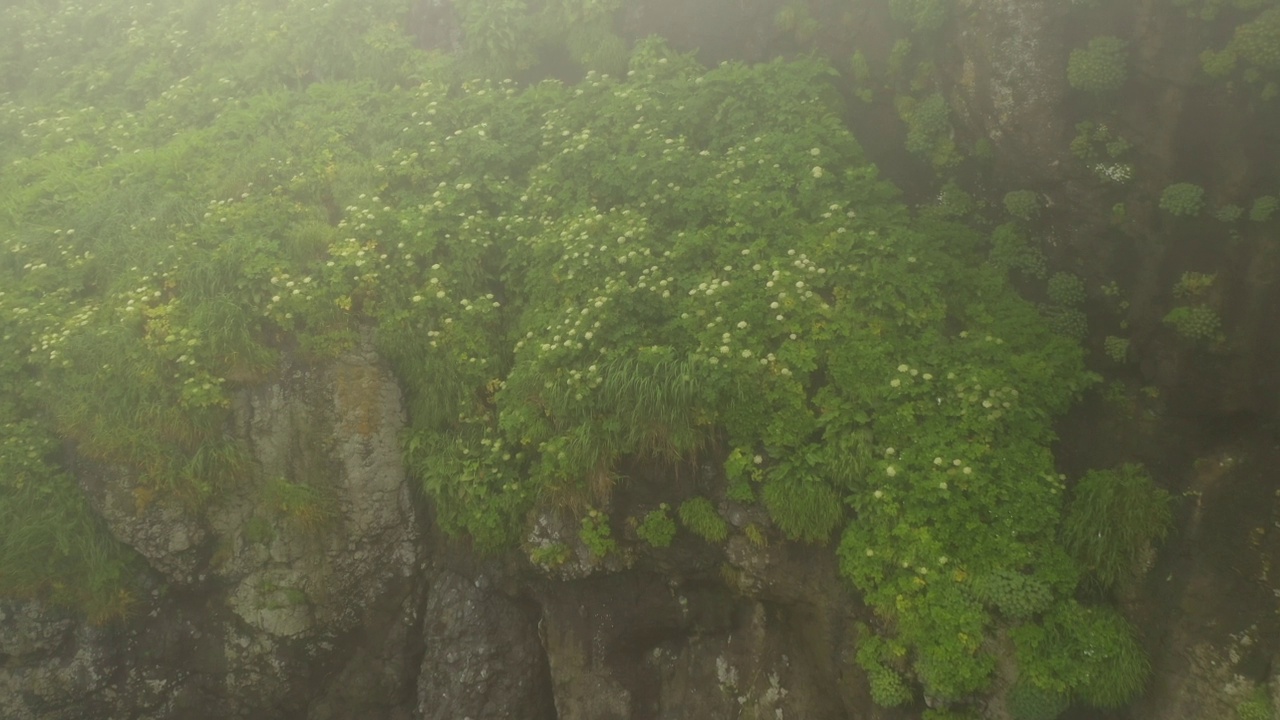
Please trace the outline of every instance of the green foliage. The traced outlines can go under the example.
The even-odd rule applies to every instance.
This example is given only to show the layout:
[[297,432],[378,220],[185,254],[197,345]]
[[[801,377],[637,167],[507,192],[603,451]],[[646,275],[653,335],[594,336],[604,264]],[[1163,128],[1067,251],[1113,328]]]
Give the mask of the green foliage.
[[1258,222],[1267,222],[1280,208],[1280,198],[1273,196],[1264,196],[1256,198],[1250,210],[1249,217],[1251,221]]
[[1083,280],[1074,274],[1059,271],[1050,277],[1047,286],[1047,294],[1051,302],[1057,305],[1068,306],[1082,305],[1086,299],[1085,287]]
[[913,695],[900,672],[893,668],[894,657],[900,649],[863,629],[863,635],[859,640],[855,659],[858,665],[866,672],[872,699],[877,706],[888,708],[901,706],[912,702]]
[[1082,339],[1087,335],[1087,316],[1080,308],[1086,298],[1083,280],[1074,274],[1059,272],[1050,277],[1047,287],[1049,303],[1040,309],[1055,331],[1067,337]]
[[833,487],[821,478],[819,460],[815,457],[811,464],[806,464],[802,458],[790,458],[768,468],[761,498],[778,527],[790,538],[807,542],[826,543],[844,515],[844,509],[839,495]]
[[780,7],[774,17],[775,27],[782,32],[791,34],[797,43],[809,43],[821,27],[820,23],[813,16],[807,2],[794,1]]
[[1019,670],[1019,684],[1030,700],[1037,699],[1040,711],[1050,710],[1065,697],[1105,709],[1122,707],[1141,693],[1149,676],[1150,666],[1130,624],[1112,608],[1101,606],[1087,606],[1069,600],[1057,606],[1039,622],[1024,624],[1011,631]]
[[616,550],[616,542],[612,537],[611,528],[607,517],[595,509],[590,509],[580,522],[579,538],[595,557],[602,558]]
[[1008,696],[1008,709],[1013,720],[1055,720],[1069,707],[1070,701],[1068,696],[1064,693],[1040,687],[1032,682],[1020,682],[1015,684]]
[[564,543],[550,543],[531,550],[529,554],[530,561],[541,568],[552,569],[559,567],[568,561],[572,556],[572,549]]
[[653,547],[658,548],[669,547],[677,531],[674,520],[670,517],[667,504],[663,503],[659,508],[646,513],[642,520],[636,527],[636,532],[639,537]]
[[[739,449],[733,497],[750,502],[757,488],[776,525],[796,537],[819,541],[843,523],[839,567],[879,616],[898,653],[885,662],[940,698],[960,698],[985,688],[995,661],[983,649],[992,618],[964,585],[996,567],[1023,574],[1069,597],[1068,573],[1051,570],[1062,493],[1050,452],[1053,422],[1091,382],[1078,346],[1054,331],[1008,284],[1010,267],[1035,272],[1037,255],[1013,227],[989,238],[944,213],[910,213],[842,124],[831,68],[812,60],[707,69],[651,40],[635,48],[625,78],[589,73],[579,84],[457,81],[459,69],[416,52],[394,24],[404,3],[297,2],[255,13],[228,4],[202,25],[194,15],[149,19],[105,5],[103,39],[64,30],[76,13],[48,5],[21,28],[26,46],[50,49],[19,58],[23,92],[0,99],[4,258],[0,263],[0,379],[21,391],[11,419],[73,441],[89,461],[126,466],[150,490],[202,502],[255,474],[242,448],[222,440],[235,392],[265,380],[284,357],[324,361],[371,335],[402,384],[411,427],[403,440],[406,460],[445,529],[491,551],[513,547],[537,512],[598,508],[632,468],[715,465],[720,447]],[[956,162],[946,101],[933,95],[902,105],[914,148],[940,168]],[[493,17],[497,3],[466,17],[485,52],[465,51],[462,65],[493,58],[521,66],[523,56],[522,17]],[[532,21],[559,16],[603,31],[612,3],[531,5]],[[713,543],[727,539],[728,527],[705,497],[680,505],[680,521]],[[45,453],[38,491],[80,501],[69,480],[56,491],[57,453]],[[596,552],[610,551],[608,524],[588,513],[581,539]],[[80,558],[78,545],[54,539],[33,544],[47,557]],[[184,44],[126,41],[134,19],[140,27]],[[550,564],[568,559],[569,549],[552,545],[529,552]],[[305,490],[288,486],[277,505],[306,508]],[[203,30],[199,51],[179,30]]]
[[1076,308],[1056,305],[1047,305],[1042,309],[1046,320],[1057,334],[1078,341],[1083,340],[1088,334],[1088,321],[1087,316],[1083,311]]
[[1201,58],[1204,71],[1212,77],[1221,78],[1231,75],[1239,68],[1243,70],[1242,76],[1249,83],[1262,86],[1262,94],[1265,99],[1271,99],[1277,95],[1276,77],[1280,75],[1280,6],[1260,13],[1250,21],[1237,25],[1231,39],[1222,50],[1215,52],[1210,50],[1202,53]]
[[1195,272],[1184,272],[1172,290],[1175,297],[1183,299],[1203,299],[1213,286],[1217,278],[1216,274],[1210,274]]
[[137,560],[131,551],[115,541],[94,513],[73,478],[57,468],[57,441],[32,421],[5,421],[0,446],[0,597],[42,597],[55,605],[82,611],[92,622],[101,623],[123,616],[132,607]]
[[1241,219],[1244,213],[1243,208],[1237,205],[1229,204],[1220,207],[1214,211],[1213,215],[1216,220],[1226,223],[1233,223]]
[[1162,193],[1159,202],[1159,208],[1177,217],[1193,217],[1199,215],[1204,206],[1204,191],[1202,187],[1189,183],[1178,183],[1166,187]]
[[1131,144],[1107,125],[1084,121],[1076,125],[1076,135],[1071,142],[1070,147],[1072,154],[1082,161],[1099,180],[1122,185],[1126,184],[1133,178],[1133,166],[1124,159],[1132,148]]
[[1130,348],[1131,344],[1129,339],[1115,336],[1107,336],[1104,340],[1104,353],[1114,362],[1122,364],[1128,362]]
[[1007,223],[997,227],[992,234],[992,245],[989,256],[989,262],[996,268],[1002,271],[1016,270],[1029,277],[1043,279],[1047,274],[1047,259],[1038,248],[1031,247],[1025,230],[1012,223]]
[[1271,696],[1266,686],[1262,684],[1252,692],[1236,706],[1236,715],[1238,720],[1273,720],[1276,716]]
[[1098,470],[1087,473],[1076,486],[1063,524],[1063,544],[1089,573],[1091,578],[1101,587],[1108,588],[1132,576],[1148,548],[1165,537],[1171,522],[1170,495],[1157,486],[1141,466],[1129,464],[1114,470]]
[[971,709],[954,707],[952,708],[928,708],[922,714],[922,720],[977,720],[980,716],[977,712]]
[[688,529],[708,542],[715,543],[723,542],[728,536],[728,525],[719,515],[710,501],[705,498],[698,497],[686,501],[681,504],[678,511],[681,520]]
[[912,699],[912,694],[901,674],[890,668],[882,666],[874,666],[866,670],[872,699],[875,704],[884,707],[897,707],[909,703]]
[[1038,214],[1040,207],[1039,197],[1035,192],[1028,190],[1007,192],[1002,200],[1006,210],[1012,217],[1026,221],[1033,219]]
[[866,103],[870,103],[874,96],[872,85],[872,73],[870,65],[865,55],[860,51],[855,51],[850,58],[850,77],[854,84],[856,97]]
[[1111,36],[1093,38],[1085,48],[1079,48],[1072,51],[1068,60],[1067,75],[1069,84],[1074,88],[1089,93],[1099,95],[1114,93],[1123,86],[1127,78],[1127,43],[1119,38]]
[[1047,583],[1025,574],[999,569],[978,576],[973,579],[970,589],[976,599],[984,604],[997,610],[1009,618],[1024,619],[1043,611],[1049,607],[1053,599],[1052,593]]
[[930,33],[941,29],[948,19],[950,5],[944,0],[890,0],[889,5],[891,15],[894,20],[909,26],[912,33]]
[[1256,11],[1275,1],[1273,0],[1172,0],[1172,4],[1176,7],[1186,8],[1187,17],[1204,21],[1214,21],[1225,10],[1243,12]]
[[525,0],[458,0],[455,4],[464,38],[462,58],[464,71],[492,78],[507,78],[529,71],[534,65],[560,59],[557,53],[567,51],[568,56],[586,70],[618,74],[625,71],[630,48],[624,39],[614,32],[612,20],[621,6],[621,0],[559,0],[531,4]]
[[1219,343],[1222,339],[1222,332],[1221,321],[1217,313],[1213,308],[1203,305],[1179,306],[1169,311],[1163,318],[1163,323],[1171,327],[1181,336],[1191,341],[1201,343]]
[[896,103],[899,115],[907,125],[906,149],[913,154],[929,160],[935,169],[944,169],[957,165],[961,159],[952,137],[953,130],[950,121],[950,108],[945,98],[939,93],[934,93],[921,100],[905,95],[898,96]]

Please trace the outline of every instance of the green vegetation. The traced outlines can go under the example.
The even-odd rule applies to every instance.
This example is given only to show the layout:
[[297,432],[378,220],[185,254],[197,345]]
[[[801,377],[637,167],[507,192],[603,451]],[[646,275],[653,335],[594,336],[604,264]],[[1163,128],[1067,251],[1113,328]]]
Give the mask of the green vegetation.
[[950,109],[945,98],[939,93],[933,93],[919,100],[908,95],[898,95],[895,101],[899,115],[907,125],[906,150],[929,161],[935,169],[944,169],[956,166],[962,160],[952,137],[953,130],[950,121]]
[[1189,183],[1177,183],[1166,187],[1162,192],[1159,202],[1159,208],[1176,217],[1194,217],[1199,215],[1205,204],[1203,187]]
[[655,548],[664,548],[670,546],[677,530],[674,520],[670,517],[668,504],[663,503],[659,508],[646,513],[643,519],[636,527],[637,536]]
[[1007,223],[996,227],[992,234],[992,245],[988,260],[994,267],[1002,271],[1015,271],[1027,277],[1043,280],[1047,274],[1047,259],[1042,251],[1032,246],[1025,230],[1014,223]]
[[712,543],[719,543],[728,538],[728,525],[719,515],[710,501],[705,498],[698,497],[686,501],[680,505],[678,513],[682,522],[693,533]]
[[877,705],[888,708],[904,705],[912,701],[913,695],[900,672],[893,667],[900,658],[900,648],[874,635],[867,628],[862,627],[856,655],[856,662],[867,675],[871,697]]
[[1028,190],[1007,192],[1002,200],[1006,211],[1012,217],[1026,221],[1031,220],[1040,211],[1040,202],[1039,197],[1035,192]]
[[1065,336],[1079,340],[1084,338],[1087,333],[1087,317],[1081,308],[1087,298],[1083,280],[1071,273],[1059,272],[1049,278],[1047,285],[1047,294],[1049,302],[1040,309],[1056,332]]
[[1280,201],[1277,197],[1268,195],[1256,198],[1252,206],[1249,215],[1250,220],[1256,222],[1267,222],[1280,208]]
[[1011,690],[1007,701],[1010,714],[1014,720],[1055,720],[1069,707],[1070,699],[1065,693],[1040,687],[1031,682],[1018,682]]
[[1053,273],[1049,280],[1047,286],[1047,293],[1051,302],[1060,305],[1072,306],[1084,304],[1086,298],[1085,286],[1083,280],[1074,274],[1063,272]]
[[1075,487],[1063,526],[1063,539],[1066,547],[1099,587],[1109,588],[1131,576],[1152,544],[1164,538],[1171,522],[1170,497],[1167,492],[1156,486],[1142,466],[1126,465],[1116,470],[1094,471],[1086,474]]
[[1104,95],[1116,92],[1123,86],[1127,79],[1127,43],[1119,38],[1111,36],[1093,38],[1085,48],[1074,49],[1070,54],[1067,69],[1068,81],[1072,88],[1096,95]]
[[1218,275],[1196,272],[1185,272],[1174,286],[1173,291],[1174,296],[1181,299],[1203,299],[1215,284]]
[[934,32],[942,28],[949,16],[950,4],[944,0],[889,0],[890,13],[893,19],[908,26],[912,33],[923,34]]
[[1239,720],[1274,720],[1276,716],[1271,696],[1266,685],[1259,686],[1236,706],[1236,715]]
[[1233,204],[1229,204],[1220,207],[1214,211],[1213,215],[1214,219],[1224,223],[1233,223],[1239,220],[1243,217],[1244,212],[1242,207]]
[[616,550],[616,542],[612,537],[612,531],[607,517],[595,509],[591,509],[580,521],[579,538],[595,557],[602,558]]
[[1164,324],[1169,325],[1180,335],[1189,340],[1200,343],[1213,344],[1221,342],[1222,338],[1221,321],[1217,312],[1210,307],[1202,305],[1194,306],[1179,306],[1172,309],[1163,319]]
[[1104,353],[1114,362],[1122,364],[1128,362],[1131,340],[1115,336],[1107,336],[1104,340]]
[[[410,418],[404,457],[444,529],[491,553],[514,550],[540,512],[576,512],[579,539],[598,557],[618,550],[605,512],[613,489],[636,466],[695,476],[667,498],[688,530],[717,544],[731,531],[716,509],[722,498],[761,504],[780,536],[817,543],[839,536],[839,568],[879,617],[867,666],[878,702],[900,704],[923,692],[950,701],[985,691],[995,665],[988,636],[999,618],[1028,629],[1026,667],[1053,666],[1053,692],[1108,706],[1142,680],[1140,656],[1121,618],[1073,602],[1081,569],[1059,546],[1064,484],[1054,468],[1052,422],[1096,379],[1084,370],[1081,349],[1011,288],[1010,271],[1044,278],[1045,260],[1014,223],[986,233],[957,221],[975,205],[958,186],[930,211],[912,214],[841,123],[830,67],[813,60],[708,69],[652,40],[615,59],[627,72],[589,73],[577,84],[499,80],[508,72],[537,76],[546,18],[604,37],[617,3],[459,2],[468,47],[454,60],[418,53],[401,30],[408,2],[332,0],[261,8],[189,4],[164,15],[107,1],[82,32],[79,11],[30,2],[2,12],[27,51],[2,56],[8,93],[0,97],[1,379],[5,386],[0,485],[0,592],[44,593],[82,608],[118,613],[129,560],[100,530],[62,465],[61,443],[73,444],[86,461],[130,472],[145,492],[199,506],[248,483],[269,517],[326,518],[324,494],[297,480],[263,478],[225,431],[235,393],[267,380],[283,359],[324,362],[370,336],[401,382]],[[941,169],[959,163],[944,97],[928,90],[928,64],[914,78],[924,99],[900,102],[910,149]],[[637,536],[657,547],[675,534],[675,519],[661,506],[636,525]],[[1115,508],[1076,495],[1071,523],[1114,522]],[[901,18],[926,29],[944,3],[896,3]],[[545,568],[567,562],[573,550],[557,542],[528,551]],[[1058,301],[1078,303],[1078,279],[1050,282]],[[1091,632],[1072,640],[1061,629],[1079,622]],[[749,525],[742,533],[761,546],[766,533]],[[724,468],[723,489],[700,470]],[[269,538],[261,521],[245,533]]]
[[[1280,96],[1280,86],[1277,82],[1280,77],[1280,7],[1274,7],[1258,14],[1252,20],[1237,25],[1231,39],[1221,51],[1207,50],[1200,56],[1205,73],[1214,78],[1224,78],[1235,74],[1238,69],[1245,82],[1260,88],[1260,97],[1266,101]],[[1252,0],[1253,8],[1262,6],[1267,0]]]
[[1124,160],[1133,146],[1106,124],[1083,121],[1076,125],[1076,135],[1069,146],[1073,155],[1082,161],[1099,180],[1125,186],[1133,177],[1133,166]]
[[1011,631],[1019,667],[1019,702],[1012,707],[1033,716],[1043,716],[1060,706],[1063,698],[1084,702],[1099,708],[1115,708],[1131,702],[1142,690],[1151,669],[1131,626],[1113,609],[1102,606],[1089,606],[1070,601],[1058,605],[1040,621],[1021,625]]
[[975,598],[984,604],[997,610],[1007,617],[1018,619],[1027,619],[1049,607],[1053,599],[1051,590],[1047,583],[1024,574],[999,569],[973,579],[970,589]]
[[1224,10],[1242,12],[1257,11],[1276,0],[1171,0],[1172,4],[1177,7],[1186,8],[1187,16],[1191,18],[1206,21],[1214,21]]

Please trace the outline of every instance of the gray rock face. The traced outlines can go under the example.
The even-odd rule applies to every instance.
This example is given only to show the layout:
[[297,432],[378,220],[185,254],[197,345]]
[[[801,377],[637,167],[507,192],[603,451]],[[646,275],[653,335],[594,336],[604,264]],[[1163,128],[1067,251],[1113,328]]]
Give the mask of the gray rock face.
[[70,720],[89,716],[92,697],[105,686],[102,658],[95,650],[92,631],[70,618],[62,617],[37,603],[0,602],[0,716],[10,720]]
[[[412,674],[367,674],[346,667],[358,659],[379,658],[381,668],[405,666],[419,644],[415,636],[418,585],[410,579],[419,567],[419,532],[397,440],[405,422],[398,385],[366,341],[357,349],[323,366],[285,366],[277,382],[245,390],[236,399],[232,434],[249,445],[254,463],[253,477],[198,512],[163,498],[145,497],[119,469],[86,471],[82,482],[111,531],[137,551],[168,585],[168,592],[140,599],[134,618],[108,630],[47,614],[36,605],[7,606],[0,621],[0,718],[228,718],[301,717],[354,717],[375,706],[387,718],[395,701],[411,709]],[[318,677],[344,677],[342,690],[318,692]]]
[[548,691],[546,658],[529,611],[489,589],[482,589],[483,582],[471,581],[447,570],[437,577],[428,595],[423,631],[426,652],[418,677],[418,716],[424,720],[447,720],[466,717],[478,720],[555,718]]
[[225,550],[210,572],[237,585],[231,594],[231,608],[242,620],[270,635],[287,638],[313,633],[341,633],[361,620],[361,609],[376,603],[390,581],[409,576],[416,565],[416,525],[397,438],[405,423],[398,386],[367,345],[322,368],[298,368],[288,373],[283,381],[245,394],[237,405],[238,434],[250,440],[265,490],[248,489],[210,515]]

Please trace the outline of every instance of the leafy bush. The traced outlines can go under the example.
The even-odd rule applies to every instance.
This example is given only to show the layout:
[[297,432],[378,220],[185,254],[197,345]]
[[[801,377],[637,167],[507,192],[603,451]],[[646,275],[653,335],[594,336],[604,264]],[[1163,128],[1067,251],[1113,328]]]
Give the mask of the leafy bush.
[[681,504],[678,512],[682,522],[691,531],[709,542],[716,543],[723,542],[728,536],[728,525],[719,515],[709,500],[700,497],[688,500]]
[[863,626],[863,636],[859,639],[855,660],[867,675],[871,697],[876,705],[887,708],[902,706],[912,701],[913,695],[900,673],[890,666],[896,651],[895,646],[872,634]]
[[1083,304],[1086,299],[1086,294],[1083,280],[1078,276],[1071,273],[1059,272],[1051,276],[1048,282],[1047,293],[1051,302],[1063,306],[1074,306]]
[[1137,640],[1133,627],[1111,607],[1081,605],[1072,600],[1055,606],[1041,622],[1024,624],[1011,631],[1019,670],[1019,685],[1027,688],[1028,700],[1036,700],[1028,710],[1051,711],[1063,697],[1076,699],[1099,708],[1118,708],[1133,700],[1143,690],[1151,668]]
[[579,538],[595,557],[601,558],[616,550],[616,541],[613,540],[611,528],[607,517],[595,509],[591,509],[580,521]]
[[1033,683],[1024,681],[1016,683],[1008,695],[1008,709],[1013,720],[1055,720],[1069,707],[1070,701],[1068,696],[1064,693],[1039,687]]
[[890,0],[889,4],[891,15],[896,21],[909,25],[913,33],[928,33],[940,30],[948,18],[950,5],[944,0]]
[[1127,43],[1119,38],[1111,36],[1105,36],[1092,39],[1085,48],[1079,48],[1072,51],[1069,58],[1067,70],[1068,82],[1073,88],[1094,94],[1108,94],[1119,90],[1124,84],[1127,78]]
[[1224,51],[1230,56],[1238,59],[1257,72],[1271,74],[1280,73],[1280,8],[1272,8],[1260,14],[1251,21],[1237,26],[1233,36]]
[[1122,338],[1114,336],[1107,336],[1104,340],[1104,353],[1113,361],[1119,363],[1124,363],[1128,361],[1130,346],[1130,340],[1126,338]]
[[668,513],[668,507],[664,502],[659,508],[646,513],[643,519],[636,527],[636,532],[639,537],[653,547],[658,548],[664,548],[670,545],[676,533],[676,525]]
[[1203,299],[1213,286],[1217,278],[1216,273],[1211,274],[1196,272],[1184,272],[1178,282],[1174,285],[1173,292],[1175,297],[1185,299]]
[[901,674],[890,668],[882,666],[875,666],[867,671],[867,675],[871,696],[874,703],[882,707],[897,707],[909,703],[912,699],[912,694]]
[[1216,220],[1226,223],[1233,223],[1239,220],[1244,214],[1243,208],[1238,205],[1233,204],[1229,204],[1218,208],[1214,211],[1213,215]]
[[1204,206],[1204,190],[1200,186],[1189,183],[1178,183],[1165,188],[1159,201],[1159,208],[1177,217],[1193,217],[1199,215]]
[[1038,212],[1040,208],[1039,196],[1035,192],[1028,190],[1007,192],[1003,199],[1003,203],[1006,210],[1011,216],[1023,220],[1031,220]]
[[998,610],[1007,617],[1018,619],[1028,618],[1048,608],[1052,602],[1053,596],[1049,586],[1044,582],[1024,574],[1005,570],[996,570],[974,578],[970,590],[979,601]]
[[953,130],[950,121],[950,108],[945,98],[939,93],[934,93],[920,100],[907,96],[899,96],[896,102],[899,115],[907,125],[906,149],[913,154],[929,160],[936,169],[951,167],[959,163],[960,159],[952,135]]
[[1256,199],[1251,208],[1249,215],[1250,220],[1256,222],[1265,222],[1271,218],[1280,207],[1280,199],[1274,196],[1263,196]]
[[1152,543],[1163,539],[1171,522],[1170,497],[1167,492],[1156,486],[1144,469],[1137,465],[1126,465],[1114,470],[1098,470],[1087,473],[1076,486],[1063,525],[1064,544],[1100,586],[1107,588],[1132,575],[1142,556]]
[[1171,326],[1179,335],[1194,342],[1211,343],[1219,341],[1221,337],[1221,322],[1217,313],[1210,307],[1202,305],[1174,307],[1163,319],[1164,324]]

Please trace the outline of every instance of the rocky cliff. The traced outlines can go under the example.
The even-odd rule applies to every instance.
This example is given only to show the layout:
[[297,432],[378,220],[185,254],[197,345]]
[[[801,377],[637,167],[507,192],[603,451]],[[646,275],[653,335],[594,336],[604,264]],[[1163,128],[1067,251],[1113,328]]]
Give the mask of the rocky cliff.
[[[236,392],[228,434],[246,442],[266,486],[234,490],[198,511],[178,498],[155,497],[124,468],[72,460],[77,480],[112,534],[142,557],[150,584],[124,621],[98,625],[31,600],[0,603],[0,716],[14,720],[278,718],[642,719],[916,717],[934,701],[925,697],[903,711],[878,708],[853,657],[859,634],[877,621],[837,571],[834,557],[771,530],[760,509],[714,497],[733,534],[722,546],[683,536],[663,551],[642,543],[623,519],[664,492],[664,479],[617,489],[604,511],[618,520],[620,552],[599,563],[578,537],[576,515],[540,517],[525,545],[567,548],[561,562],[538,565],[521,553],[483,555],[437,529],[431,505],[412,487],[400,447],[406,412],[398,382],[367,336],[333,362],[290,361]],[[1274,221],[1218,220],[1211,212],[1280,192],[1280,114],[1247,81],[1207,81],[1199,54],[1227,46],[1245,15],[1188,18],[1201,4],[1143,0],[1101,6],[1045,0],[966,0],[933,30],[928,85],[945,98],[950,123],[923,155],[902,153],[906,107],[893,101],[909,79],[848,73],[849,123],[886,173],[927,206],[942,143],[983,149],[958,164],[971,194],[996,206],[1007,191],[1031,190],[1038,210],[1026,231],[1051,270],[1081,277],[1088,328],[1082,336],[1109,382],[1061,422],[1057,454],[1064,473],[1141,460],[1176,497],[1174,529],[1116,598],[1142,633],[1154,672],[1146,694],[1114,717],[1175,720],[1230,716],[1263,694],[1280,707],[1280,587],[1270,574],[1280,553],[1280,417],[1280,239]],[[733,2],[635,3],[618,23],[631,36],[657,31],[712,58],[758,59],[812,45],[844,63],[856,46],[875,68],[890,64],[895,20],[886,5]],[[1071,53],[1104,34],[1126,40],[1127,72],[1119,92],[1100,99],[1068,81]],[[420,3],[415,20],[424,43],[457,43],[456,19],[444,2]],[[1127,139],[1123,155],[1082,158],[1073,142],[1083,121]],[[1200,343],[1168,318],[1177,306],[1212,309],[1221,333]],[[1208,207],[1189,219],[1169,213],[1164,188],[1185,181],[1204,187]],[[1017,678],[1002,664],[985,717],[1008,718],[1005,697]],[[1128,165],[1133,177],[1120,184],[1099,178],[1097,167],[1114,162]],[[778,20],[786,7],[821,21],[802,38],[802,22]],[[1190,272],[1214,278],[1207,289],[1177,288]],[[1026,277],[1026,293],[1044,296],[1044,282]]]

